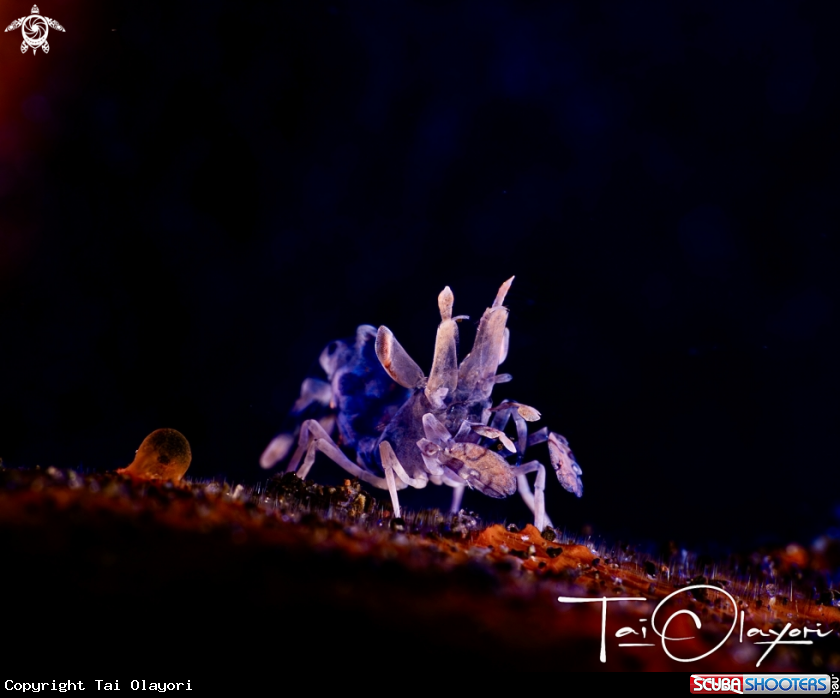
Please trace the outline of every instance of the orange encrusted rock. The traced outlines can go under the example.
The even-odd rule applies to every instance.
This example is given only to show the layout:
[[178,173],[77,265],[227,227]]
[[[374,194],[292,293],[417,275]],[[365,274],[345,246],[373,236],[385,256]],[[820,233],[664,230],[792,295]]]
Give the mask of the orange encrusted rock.
[[537,528],[530,524],[520,531],[509,531],[504,526],[497,524],[488,527],[481,532],[476,540],[476,545],[484,547],[492,547],[496,550],[507,551],[523,559],[522,567],[529,570],[537,569],[558,572],[565,570],[577,569],[590,566],[597,556],[585,545],[573,544],[565,544],[559,545],[546,539]]

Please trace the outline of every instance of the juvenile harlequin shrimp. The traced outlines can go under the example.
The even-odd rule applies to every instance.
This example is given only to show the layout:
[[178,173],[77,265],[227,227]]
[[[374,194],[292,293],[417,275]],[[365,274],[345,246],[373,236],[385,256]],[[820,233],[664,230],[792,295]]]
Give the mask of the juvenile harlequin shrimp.
[[[333,342],[321,353],[320,362],[328,380],[306,379],[291,414],[301,422],[294,432],[281,433],[271,442],[261,457],[261,465],[268,469],[287,456],[297,438],[297,446],[285,470],[306,478],[319,450],[353,476],[389,492],[396,517],[400,516],[398,490],[410,486],[421,489],[429,483],[454,487],[452,509],[458,511],[465,486],[491,497],[504,498],[517,491],[534,514],[537,529],[550,524],[544,505],[545,467],[537,460],[523,461],[527,448],[547,441],[550,462],[562,486],[579,497],[583,494],[581,471],[564,437],[545,427],[529,435],[527,423],[539,420],[541,414],[533,407],[506,400],[493,408],[491,395],[494,384],[511,381],[510,374],[496,374],[509,348],[508,309],[502,305],[514,277],[502,284],[493,302],[481,317],[472,351],[459,364],[457,356],[458,322],[467,316],[453,317],[454,295],[448,286],[437,297],[441,320],[438,328],[431,371],[427,377],[386,326],[359,325],[354,339]],[[512,418],[516,433],[513,439],[504,432]],[[355,463],[338,445],[356,451]],[[337,444],[330,435],[337,422],[339,435]],[[536,473],[533,491],[527,480],[528,473]]]

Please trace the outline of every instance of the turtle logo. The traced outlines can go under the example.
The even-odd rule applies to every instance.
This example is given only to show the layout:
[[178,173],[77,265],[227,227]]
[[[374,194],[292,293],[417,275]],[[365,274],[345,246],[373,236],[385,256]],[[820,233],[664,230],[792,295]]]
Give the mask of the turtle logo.
[[30,15],[16,20],[5,29],[6,33],[22,26],[23,41],[20,52],[25,53],[31,46],[34,55],[39,47],[46,55],[49,51],[49,45],[46,40],[50,27],[64,33],[65,30],[59,23],[52,19],[41,15],[37,5],[33,5]]

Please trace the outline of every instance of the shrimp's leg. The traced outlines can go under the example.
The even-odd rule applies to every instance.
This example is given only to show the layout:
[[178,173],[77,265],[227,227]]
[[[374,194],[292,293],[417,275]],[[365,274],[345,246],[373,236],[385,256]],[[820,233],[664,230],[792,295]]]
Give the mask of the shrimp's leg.
[[[300,467],[296,469],[296,474],[304,480],[314,462],[317,450],[322,452],[334,462],[353,476],[370,484],[382,489],[390,489],[386,480],[362,468],[347,457],[335,443],[318,421],[311,419],[303,422],[301,427],[298,451],[306,450],[306,455]],[[294,469],[286,472],[294,472]]]
[[451,507],[450,511],[454,514],[458,513],[461,507],[464,491],[466,489],[464,485],[458,486],[453,486],[453,494]]
[[[518,467],[517,484],[520,495],[525,503],[534,514],[534,526],[541,531],[547,526],[552,526],[551,521],[545,511],[545,500],[544,495],[546,479],[545,467],[535,459]],[[537,475],[532,494],[526,475],[536,470]]]
[[392,446],[388,441],[383,441],[379,446],[382,465],[385,475],[386,486],[391,496],[394,513],[397,518],[401,517],[401,512],[397,494],[397,482],[396,477],[398,477],[403,488],[407,485],[417,488],[424,488],[428,482],[428,477],[424,474],[417,478],[411,478],[406,472],[396,456]]

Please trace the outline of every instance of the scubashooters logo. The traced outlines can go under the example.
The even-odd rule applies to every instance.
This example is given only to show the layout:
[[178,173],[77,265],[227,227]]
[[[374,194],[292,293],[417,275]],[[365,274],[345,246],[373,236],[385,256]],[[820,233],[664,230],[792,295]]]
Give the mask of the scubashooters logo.
[[[833,633],[830,629],[820,630],[821,623],[816,623],[817,628],[793,627],[790,621],[781,629],[755,627],[745,628],[745,612],[739,609],[735,598],[724,589],[711,585],[691,585],[673,592],[659,602],[649,619],[641,619],[639,628],[624,627],[615,632],[615,638],[631,637],[636,642],[618,642],[618,647],[654,648],[659,644],[668,657],[675,661],[688,663],[700,660],[714,653],[726,643],[735,631],[739,628],[738,643],[745,643],[745,638],[753,645],[767,647],[756,663],[757,669],[773,649],[780,645],[813,645],[813,637],[825,637]],[[699,631],[702,626],[700,617],[692,611],[684,608],[675,611],[666,617],[663,609],[669,601],[686,592],[693,593],[697,590],[722,594],[728,600],[732,615],[732,623],[725,635],[714,647],[697,656],[678,656],[672,651],[680,646],[680,642],[694,639],[694,635],[684,636],[669,634],[670,625],[682,616],[687,616]],[[617,597],[585,598],[560,596],[557,600],[562,603],[601,603],[601,642],[599,660],[606,663],[606,626],[608,604],[620,602],[650,602],[645,597]],[[719,611],[726,614],[727,610],[725,602]]]
[[690,693],[695,694],[774,694],[799,695],[840,693],[837,675],[775,674],[692,674],[690,678]]

